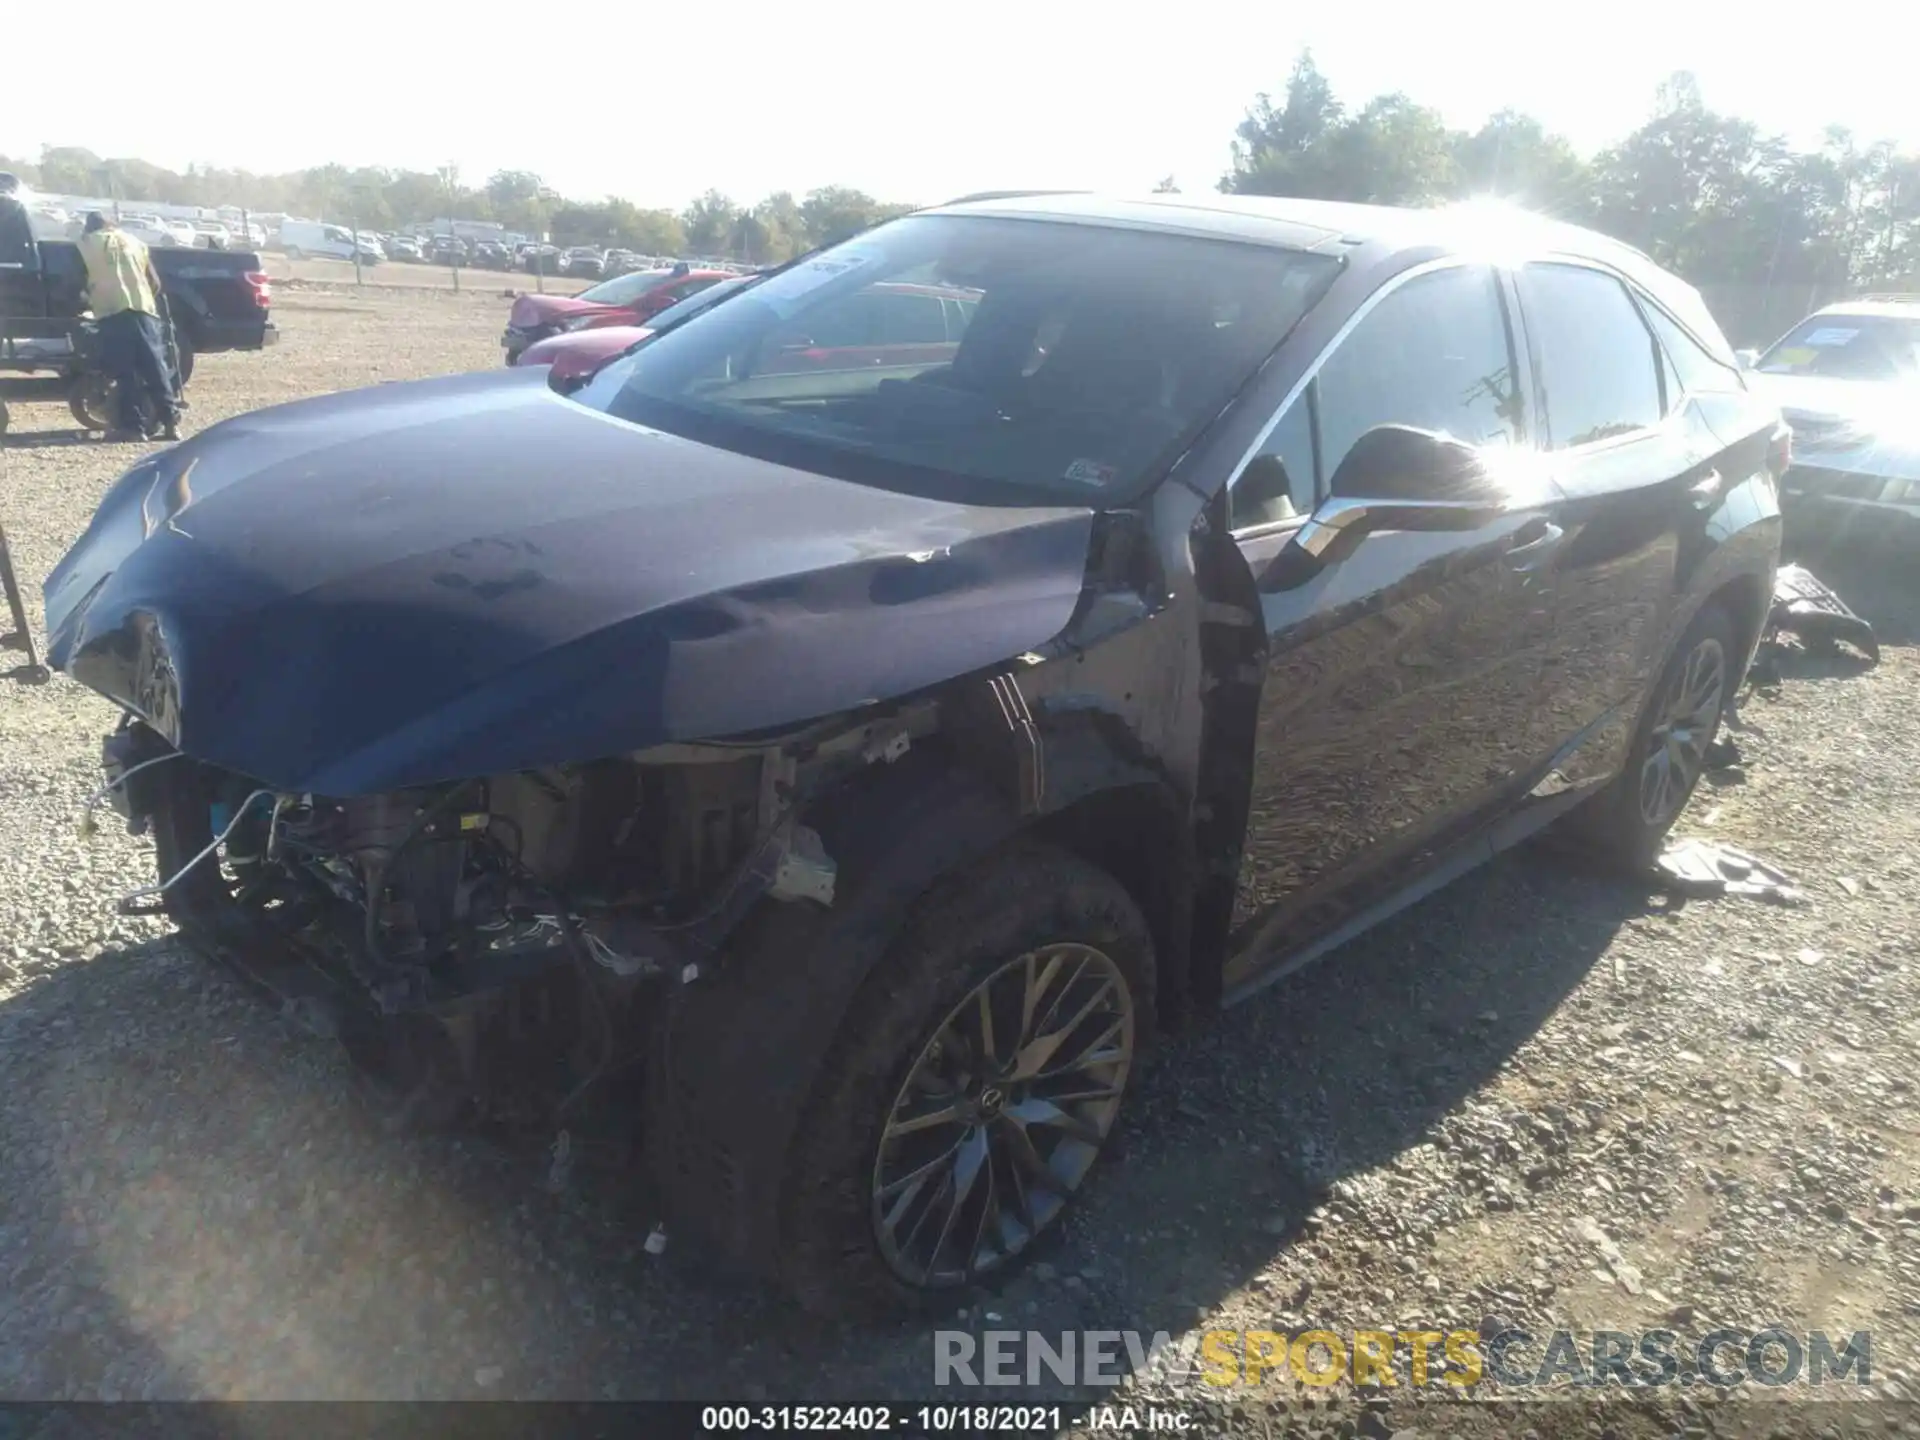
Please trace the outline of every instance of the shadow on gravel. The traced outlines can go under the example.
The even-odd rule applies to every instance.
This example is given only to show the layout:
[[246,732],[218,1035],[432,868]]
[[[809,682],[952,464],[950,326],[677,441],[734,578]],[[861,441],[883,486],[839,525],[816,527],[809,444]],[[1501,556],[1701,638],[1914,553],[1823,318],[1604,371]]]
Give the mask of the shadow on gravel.
[[9,1199],[7,1256],[35,1257],[5,1288],[21,1322],[39,1327],[24,1374],[0,1364],[0,1393],[37,1396],[730,1397],[859,1396],[931,1395],[934,1327],[1181,1330],[1307,1236],[1304,1217],[1338,1180],[1379,1166],[1428,1139],[1439,1118],[1493,1078],[1576,987],[1624,921],[1659,908],[1645,890],[1526,851],[1506,857],[1266,993],[1163,1044],[1082,1215],[993,1294],[953,1297],[971,1313],[860,1329],[815,1323],[756,1290],[643,1255],[644,1225],[624,1184],[596,1174],[551,1194],[546,1162],[473,1137],[394,1137],[381,1132],[352,1100],[348,1072],[330,1046],[306,1040],[231,982],[163,940],[65,965],[0,1009],[0,1141],[41,1183]]
[[4,441],[0,441],[0,450],[30,450],[104,443],[97,435],[76,429],[23,432],[10,434]]
[[[1119,1253],[1099,1271],[1114,1278],[1113,1304],[1088,1307],[1085,1324],[1138,1324],[1177,1333],[1224,1297],[1248,1284],[1284,1249],[1311,1240],[1306,1217],[1340,1179],[1376,1168],[1429,1139],[1438,1121],[1498,1074],[1585,977],[1625,920],[1671,909],[1674,902],[1650,895],[1644,883],[1583,870],[1536,847],[1505,856],[1281,985],[1163,1047],[1124,1139],[1125,1149],[1097,1190],[1082,1224],[1093,1245]],[[1300,1308],[1304,1297],[1274,1294],[1275,1309]],[[1399,1309],[1417,1308],[1426,1297],[1408,1292]]]

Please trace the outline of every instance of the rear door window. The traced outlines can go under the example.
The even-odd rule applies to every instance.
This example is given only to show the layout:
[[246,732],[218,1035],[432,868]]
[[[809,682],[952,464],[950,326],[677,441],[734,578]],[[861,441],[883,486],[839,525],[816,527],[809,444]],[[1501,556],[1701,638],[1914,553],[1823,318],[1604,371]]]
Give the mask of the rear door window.
[[1659,424],[1664,414],[1658,352],[1654,339],[1622,283],[1604,272],[1575,265],[1544,263],[1525,266],[1518,277],[1521,299],[1542,370],[1546,399],[1546,419],[1554,448],[1564,449],[1629,434]]
[[883,345],[898,344],[944,344],[947,339],[947,322],[940,298],[935,295],[914,293],[880,292],[875,297],[881,301],[877,308],[878,330],[875,342]]

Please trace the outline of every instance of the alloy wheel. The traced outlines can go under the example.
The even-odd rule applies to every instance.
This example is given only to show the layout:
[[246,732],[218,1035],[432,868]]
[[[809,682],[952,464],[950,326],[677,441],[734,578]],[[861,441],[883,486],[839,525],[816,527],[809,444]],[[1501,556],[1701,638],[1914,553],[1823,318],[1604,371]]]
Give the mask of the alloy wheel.
[[1639,797],[1642,822],[1651,828],[1670,824],[1684,806],[1705,767],[1706,752],[1721,719],[1726,696],[1727,668],[1725,652],[1719,640],[1711,636],[1697,642],[1670,683],[1650,739],[1640,778]]
[[871,1210],[878,1246],[894,1274],[911,1285],[937,1289],[965,1283],[1017,1257],[1063,1210],[1092,1167],[1117,1116],[1133,1062],[1136,1006],[1127,979],[1109,955],[1075,942],[1041,947],[1003,964],[956,1005],[927,1039],[889,1110],[872,1173]]

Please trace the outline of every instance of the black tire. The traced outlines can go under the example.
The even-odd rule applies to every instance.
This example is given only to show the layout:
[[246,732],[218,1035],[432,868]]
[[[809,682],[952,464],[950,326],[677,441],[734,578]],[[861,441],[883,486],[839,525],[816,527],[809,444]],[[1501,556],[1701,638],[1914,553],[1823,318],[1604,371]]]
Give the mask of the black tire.
[[[1705,751],[1710,747],[1733,700],[1737,663],[1737,628],[1733,616],[1720,603],[1710,603],[1700,611],[1676,643],[1649,698],[1620,775],[1571,816],[1578,837],[1601,858],[1632,869],[1645,869],[1658,858],[1668,835],[1687,805],[1704,769]],[[1708,719],[1687,727],[1687,743],[1669,747],[1669,726],[1674,704],[1699,657],[1718,655],[1719,692]],[[1676,748],[1694,757],[1691,768],[1677,774],[1677,785],[1661,804],[1646,804],[1650,784],[1648,772],[1659,751],[1668,751],[1670,767]]]
[[[158,794],[152,822],[158,883],[166,883],[211,842],[210,796],[201,768],[192,760],[175,760],[159,767],[153,772]],[[163,900],[170,916],[185,929],[191,929],[193,921],[207,914],[223,891],[214,857],[200,864],[165,893]]]
[[[1033,1242],[1063,1214],[1110,1130],[1138,1055],[1154,1028],[1155,962],[1149,927],[1124,887],[1110,875],[1076,856],[1050,847],[1020,842],[951,879],[925,897],[843,1019],[786,1158],[781,1200],[778,1266],[781,1283],[805,1309],[825,1315],[876,1315],[936,1303],[979,1278],[1007,1273],[1032,1255]],[[963,1001],[971,1008],[977,988],[1018,958],[1051,946],[1085,947],[1063,952],[1063,963],[1090,952],[1112,963],[1099,973],[1120,977],[1131,1019],[1125,1062],[1104,1080],[1117,1098],[1101,1102],[1104,1127],[1063,1195],[1023,1239],[983,1266],[972,1249],[959,1272],[925,1284],[904,1276],[883,1250],[877,1214],[882,1135],[917,1063]],[[976,1123],[966,1136],[1011,1124],[995,1106],[994,1118]],[[1007,1082],[1006,1115],[1024,1103],[1017,1082]],[[983,1167],[991,1190],[997,1172],[998,1157]]]
[[69,390],[68,401],[70,412],[83,431],[103,432],[113,427],[116,415],[115,382],[101,372],[91,371],[77,378]]

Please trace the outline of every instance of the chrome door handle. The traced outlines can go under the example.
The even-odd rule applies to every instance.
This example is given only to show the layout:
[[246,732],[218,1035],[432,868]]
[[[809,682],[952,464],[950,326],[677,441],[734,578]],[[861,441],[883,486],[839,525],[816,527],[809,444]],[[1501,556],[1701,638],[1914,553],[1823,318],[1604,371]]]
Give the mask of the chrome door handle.
[[1537,569],[1549,559],[1566,535],[1563,527],[1547,520],[1532,538],[1510,547],[1506,554],[1508,565],[1517,572],[1527,573]]

